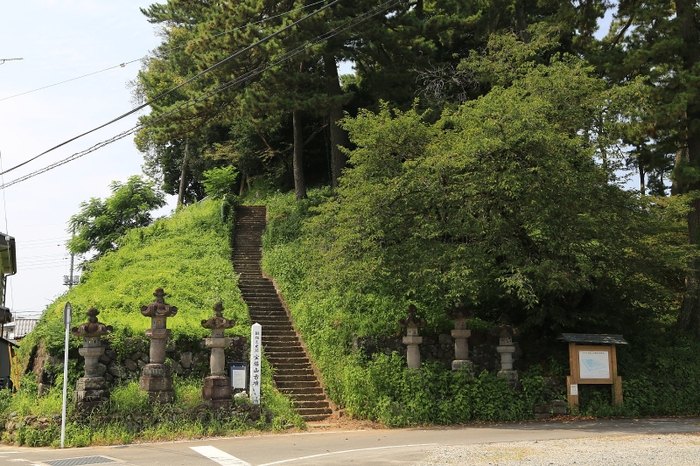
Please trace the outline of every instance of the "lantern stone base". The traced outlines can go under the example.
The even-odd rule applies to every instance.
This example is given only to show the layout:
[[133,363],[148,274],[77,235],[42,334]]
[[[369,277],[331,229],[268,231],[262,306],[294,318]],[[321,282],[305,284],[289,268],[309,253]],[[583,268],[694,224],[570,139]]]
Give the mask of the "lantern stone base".
[[473,369],[473,362],[469,360],[459,360],[455,359],[457,360],[453,360],[451,366],[453,371],[465,370],[473,374],[474,370]]
[[505,379],[508,381],[509,385],[513,386],[517,385],[518,381],[518,374],[517,370],[500,370],[497,374],[497,376]]
[[74,398],[79,408],[88,409],[96,407],[103,401],[109,399],[110,393],[105,384],[105,379],[102,377],[83,377],[76,382],[76,389],[74,393]]
[[232,399],[232,389],[229,377],[223,376],[209,376],[204,379],[204,386],[202,390],[202,398],[215,409],[230,406]]
[[143,369],[142,376],[140,380],[140,389],[147,392],[153,401],[164,403],[169,403],[173,401],[174,397],[173,384],[173,380],[170,367],[163,364],[147,364]]

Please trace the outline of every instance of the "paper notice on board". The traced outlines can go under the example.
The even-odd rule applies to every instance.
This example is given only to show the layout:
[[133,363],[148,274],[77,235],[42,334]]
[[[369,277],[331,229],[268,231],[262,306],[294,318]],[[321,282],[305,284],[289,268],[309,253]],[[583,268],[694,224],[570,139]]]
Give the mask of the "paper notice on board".
[[609,352],[607,351],[579,351],[579,355],[580,379],[607,379],[611,378]]

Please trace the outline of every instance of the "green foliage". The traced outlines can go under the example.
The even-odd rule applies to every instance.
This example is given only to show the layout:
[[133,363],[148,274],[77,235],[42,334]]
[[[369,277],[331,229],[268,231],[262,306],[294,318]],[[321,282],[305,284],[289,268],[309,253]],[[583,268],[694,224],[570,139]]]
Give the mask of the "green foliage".
[[231,166],[225,166],[227,167],[215,168],[204,172],[202,182],[204,186],[206,195],[214,199],[222,199],[228,195],[235,194],[235,189],[234,184],[238,175],[237,167]]
[[[512,36],[495,37],[484,55],[472,55],[462,66],[474,73],[499,77],[487,95],[436,116],[418,110],[398,111],[385,104],[378,112],[361,111],[344,123],[356,148],[348,153],[352,168],[347,169],[335,194],[312,189],[307,200],[295,203],[291,196],[276,195],[268,199],[268,228],[264,238],[264,269],[276,279],[322,375],[330,396],[352,416],[374,419],[392,426],[528,418],[533,407],[564,395],[550,392],[543,371],[529,370],[521,376],[522,389],[512,390],[501,380],[485,372],[474,378],[425,363],[419,372],[406,370],[400,357],[379,355],[367,362],[352,348],[354,337],[399,335],[398,321],[412,302],[433,332],[449,329],[444,311],[459,299],[477,313],[469,324],[487,330],[503,312],[522,329],[522,344],[532,362],[550,361],[548,375],[564,376],[568,369],[551,354],[561,348],[548,344],[560,331],[623,333],[629,338],[639,338],[655,326],[665,326],[678,307],[686,261],[694,253],[683,245],[683,219],[692,202],[690,198],[640,198],[616,186],[613,170],[619,135],[615,126],[624,105],[610,105],[611,93],[585,62],[571,56],[536,52],[552,45],[538,36],[525,45]],[[597,394],[583,403],[585,409],[602,415],[636,411],[632,408],[607,409]],[[638,395],[632,394],[629,406],[642,405],[644,378],[638,372],[625,376]],[[648,392],[660,397],[666,392],[659,380],[649,384]],[[629,89],[615,89],[617,97],[636,90],[632,82]],[[673,407],[652,403],[658,413]]]
[[[130,230],[120,241],[120,249],[95,262],[80,284],[48,307],[36,329],[24,341],[20,349],[21,360],[26,364],[30,352],[40,341],[45,345],[50,354],[61,355],[63,346],[62,313],[66,301],[70,301],[73,309],[73,322],[77,324],[85,320],[85,311],[94,306],[100,311],[99,320],[114,327],[113,340],[118,348],[125,337],[140,335],[150,326],[150,319],[140,315],[140,308],[152,302],[154,289],[161,287],[168,293],[165,301],[178,307],[178,314],[168,320],[168,327],[173,331],[173,340],[184,342],[205,337],[207,333],[200,321],[211,317],[213,304],[220,299],[224,306],[224,315],[237,321],[230,334],[243,335],[248,333],[249,318],[236,285],[236,278],[230,260],[230,248],[226,229],[222,221],[219,202],[206,201],[185,208],[172,218],[158,220],[149,227]],[[72,337],[71,346],[76,349],[82,342]]]
[[348,154],[353,168],[346,171],[336,197],[321,204],[306,225],[310,240],[308,258],[319,271],[315,278],[327,286],[355,292],[392,296],[397,304],[413,301],[429,310],[425,318],[438,325],[442,311],[459,299],[485,320],[495,321],[502,312],[521,326],[545,328],[554,333],[574,326],[595,331],[617,326],[654,306],[674,298],[681,284],[672,275],[681,263],[668,263],[669,269],[656,273],[668,250],[649,247],[651,226],[660,234],[678,233],[675,226],[656,221],[654,210],[645,208],[637,197],[608,182],[614,178],[610,166],[596,162],[597,153],[610,153],[611,138],[599,121],[618,117],[608,109],[604,82],[590,74],[591,69],[579,58],[553,55],[546,63],[530,63],[531,53],[521,53],[522,48],[534,47],[508,36],[495,38],[488,54],[465,61],[464,67],[492,75],[506,62],[513,71],[508,80],[496,84],[487,95],[447,112],[435,123],[416,109],[401,113],[386,105],[377,113],[362,111],[344,124],[357,148]]
[[110,184],[112,195],[104,200],[93,198],[86,202],[81,203],[79,213],[74,215],[70,218],[68,231],[76,234],[68,243],[68,249],[75,254],[84,254],[92,251],[98,257],[118,248],[121,237],[131,229],[149,225],[152,220],[150,212],[165,205],[164,195],[154,187],[152,182],[144,181],[140,176],[131,176],[125,184],[115,181]]

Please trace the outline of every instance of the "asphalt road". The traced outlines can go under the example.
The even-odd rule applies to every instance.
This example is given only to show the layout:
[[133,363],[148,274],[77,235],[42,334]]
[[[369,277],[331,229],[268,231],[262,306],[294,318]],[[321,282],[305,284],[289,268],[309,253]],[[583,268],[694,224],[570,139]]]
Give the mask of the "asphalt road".
[[161,465],[214,466],[218,464],[223,466],[322,465],[408,465],[423,461],[436,447],[448,445],[461,445],[530,440],[549,440],[646,434],[700,433],[700,418],[659,418],[581,421],[553,421],[435,428],[340,430],[323,427],[300,433],[272,434],[201,440],[119,446],[64,449],[29,448],[0,446],[0,465],[63,466],[97,465],[102,466],[157,466]]

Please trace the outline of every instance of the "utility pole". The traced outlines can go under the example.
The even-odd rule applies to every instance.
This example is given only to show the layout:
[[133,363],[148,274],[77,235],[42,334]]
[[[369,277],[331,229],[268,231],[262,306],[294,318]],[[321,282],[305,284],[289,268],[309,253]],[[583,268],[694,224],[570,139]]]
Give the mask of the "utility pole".
[[187,160],[188,154],[188,139],[185,139],[185,144],[183,161],[181,171],[181,175],[178,193],[177,207],[175,208],[179,209],[183,206],[184,200],[184,196],[186,187],[186,183],[185,179],[186,175]]
[[[69,290],[78,283],[79,277],[74,275],[74,262],[75,254],[71,251],[70,271],[68,276],[64,276],[64,285],[68,286]],[[75,235],[75,227],[73,227],[72,236],[73,238]]]

